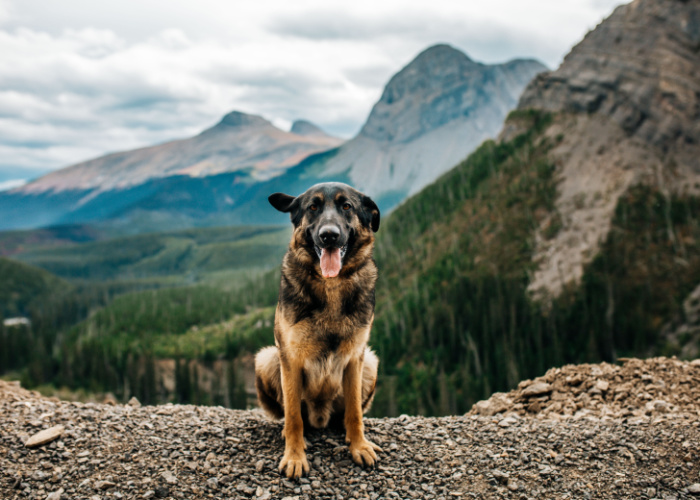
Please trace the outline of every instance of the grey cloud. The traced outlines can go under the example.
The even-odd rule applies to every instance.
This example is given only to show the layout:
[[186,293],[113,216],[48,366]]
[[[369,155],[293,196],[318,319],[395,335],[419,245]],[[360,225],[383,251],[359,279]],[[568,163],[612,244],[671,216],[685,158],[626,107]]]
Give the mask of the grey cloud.
[[388,20],[374,21],[352,16],[338,11],[323,11],[325,12],[303,13],[293,17],[280,17],[272,19],[267,28],[270,32],[280,35],[297,37],[313,40],[364,40],[389,35],[406,34],[414,28],[416,24],[412,19],[396,17]]
[[378,65],[363,67],[353,67],[345,70],[344,73],[348,78],[351,81],[357,85],[369,88],[380,88],[386,84],[396,69],[393,65],[387,65]]
[[236,65],[229,65],[211,68],[199,74],[203,77],[224,85],[252,87],[262,89],[273,89],[284,94],[293,96],[305,93],[311,87],[318,84],[318,81],[308,74],[300,70],[296,71],[286,69],[272,68],[264,70],[249,70]]
[[500,62],[517,57],[537,57],[550,66],[556,65],[563,52],[567,51],[568,47],[560,47],[549,38],[547,33],[539,34],[527,31],[527,26],[520,30],[495,22],[475,21],[459,18],[446,18],[438,15],[407,13],[400,17],[377,20],[368,20],[340,14],[332,11],[274,19],[267,27],[272,32],[279,35],[308,39],[313,41],[328,40],[347,40],[379,43],[379,39],[392,38],[400,38],[403,44],[416,47],[416,53],[426,47],[437,43],[446,42],[458,47],[474,59],[490,63]]

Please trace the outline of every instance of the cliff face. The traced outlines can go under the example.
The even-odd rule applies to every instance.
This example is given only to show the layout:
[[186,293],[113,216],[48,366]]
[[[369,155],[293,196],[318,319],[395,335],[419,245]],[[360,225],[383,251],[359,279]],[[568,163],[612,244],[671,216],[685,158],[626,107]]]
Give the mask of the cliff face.
[[[548,137],[559,141],[551,156],[558,168],[559,194],[556,204],[559,232],[554,238],[544,239],[541,232],[552,223],[549,219],[541,226],[538,237],[536,259],[540,264],[529,289],[539,298],[557,296],[566,284],[580,281],[584,266],[594,258],[609,231],[613,211],[620,196],[636,183],[652,186],[667,194],[691,195],[700,193],[700,72],[700,3],[684,1],[637,0],[617,9],[569,53],[557,71],[540,74],[528,85],[519,102],[518,109],[537,109],[556,113],[558,118],[548,132]],[[502,137],[508,138],[518,131],[511,123],[503,130]]]
[[520,100],[519,108],[530,108],[577,113],[594,113],[609,117],[631,137],[637,138],[667,156],[669,167],[673,161],[695,174],[700,173],[700,164],[693,160],[700,143],[700,6],[697,2],[678,0],[667,1],[649,0],[638,0],[618,8],[567,55],[561,66],[554,72],[541,74],[529,85]]

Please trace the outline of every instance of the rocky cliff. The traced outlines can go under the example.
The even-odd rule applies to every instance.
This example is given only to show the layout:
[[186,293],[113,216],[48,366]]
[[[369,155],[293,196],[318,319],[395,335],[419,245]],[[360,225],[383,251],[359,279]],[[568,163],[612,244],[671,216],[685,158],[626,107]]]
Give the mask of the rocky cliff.
[[[687,363],[661,357],[650,361],[626,360],[622,366],[596,365],[571,366],[547,373],[543,380],[527,381],[495,407],[492,398],[467,415],[438,418],[409,417],[365,419],[367,436],[384,448],[376,469],[363,470],[350,461],[342,430],[311,431],[307,434],[310,474],[296,483],[282,478],[276,469],[283,449],[280,423],[269,421],[258,411],[234,411],[221,408],[171,405],[143,407],[135,399],[127,405],[62,402],[25,391],[16,384],[0,381],[0,492],[5,499],[126,498],[224,498],[291,499],[342,498],[370,499],[387,498],[512,498],[691,499],[700,496],[700,456],[695,445],[700,439],[700,413],[695,388],[700,380],[699,362]],[[577,413],[564,411],[571,404]]]
[[[540,227],[535,260],[540,263],[529,288],[540,299],[556,297],[568,283],[579,283],[585,266],[596,256],[611,227],[612,214],[620,197],[632,186],[640,183],[658,189],[665,194],[686,196],[700,194],[700,163],[696,160],[700,154],[700,3],[685,1],[636,0],[617,9],[569,53],[557,70],[539,75],[528,85],[518,104],[519,110],[534,109],[556,113],[557,118],[547,134],[550,139],[558,139],[559,145],[549,154],[557,166],[558,192],[555,215],[561,228],[553,239],[542,237],[542,232],[551,225],[552,219],[546,219]],[[519,129],[511,123],[502,132],[502,138],[512,137]]]

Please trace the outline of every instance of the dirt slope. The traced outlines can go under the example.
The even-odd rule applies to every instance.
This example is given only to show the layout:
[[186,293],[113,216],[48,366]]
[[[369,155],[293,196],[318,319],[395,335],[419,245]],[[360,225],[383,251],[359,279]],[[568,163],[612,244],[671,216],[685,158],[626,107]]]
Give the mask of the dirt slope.
[[[135,498],[343,498],[511,498],[515,499],[570,498],[700,498],[700,405],[698,401],[700,360],[688,364],[667,357],[644,361],[628,360],[620,366],[607,364],[571,366],[551,370],[542,378],[521,383],[517,390],[481,403],[465,416],[437,418],[407,417],[366,420],[367,435],[385,449],[376,470],[362,470],[351,463],[340,430],[309,433],[310,476],[295,484],[280,477],[276,469],[283,447],[280,423],[268,421],[259,411],[230,411],[219,407],[114,405],[72,403],[46,399],[0,380],[0,499]],[[39,430],[63,425],[63,434],[50,443],[31,448],[24,445]]]

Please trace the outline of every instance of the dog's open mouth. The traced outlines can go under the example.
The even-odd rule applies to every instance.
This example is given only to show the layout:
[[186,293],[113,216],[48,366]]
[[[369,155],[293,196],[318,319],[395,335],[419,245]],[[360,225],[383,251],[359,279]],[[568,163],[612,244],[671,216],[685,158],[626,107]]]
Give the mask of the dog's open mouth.
[[347,250],[347,245],[340,248],[321,248],[315,245],[314,248],[320,260],[321,271],[324,278],[330,278],[337,277],[342,266],[342,260]]

